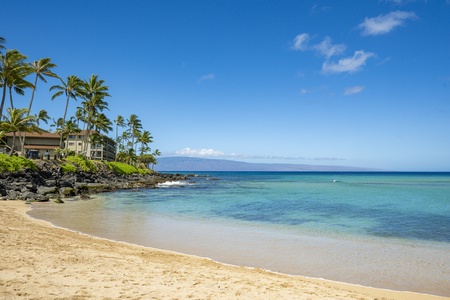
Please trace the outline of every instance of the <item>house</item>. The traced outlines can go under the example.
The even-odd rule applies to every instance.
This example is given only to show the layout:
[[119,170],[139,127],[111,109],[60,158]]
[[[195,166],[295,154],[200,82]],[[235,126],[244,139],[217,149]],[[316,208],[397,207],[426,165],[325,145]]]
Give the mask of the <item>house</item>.
[[[102,143],[87,143],[86,156],[91,159],[100,160],[114,161],[116,153],[116,142],[112,139],[104,135],[100,135],[103,141]],[[83,130],[79,133],[75,133],[69,134],[65,141],[65,147],[68,149],[73,151],[78,154],[83,154],[85,149],[85,144],[83,140],[87,130]],[[98,132],[94,131],[90,131],[91,135]]]
[[[24,154],[21,153],[21,146],[19,137],[19,133],[16,133],[16,137],[14,145],[15,152],[29,158],[54,159],[58,159],[58,154],[55,150],[60,148],[60,135],[43,130],[41,133],[20,133],[21,137],[25,136]],[[94,144],[88,143],[87,147],[86,156],[91,159],[100,160],[114,161],[116,153],[116,144],[114,140],[104,135],[101,135],[103,142]],[[68,135],[63,141],[63,148],[74,151],[77,154],[83,154],[85,146],[83,139],[87,131],[84,130],[79,133]],[[6,145],[9,147],[3,151],[8,154],[13,140],[13,133],[5,133]],[[95,131],[91,131],[91,134],[96,133]]]
[[[19,137],[19,133],[16,134],[14,145],[12,145],[13,141],[13,133],[11,132],[5,134],[6,144],[9,148],[4,150],[5,153],[9,153],[9,149],[13,146],[15,151],[20,155],[30,158],[52,159],[56,159],[58,155],[55,150],[60,147],[60,135],[43,130],[41,133],[34,132],[32,133],[20,133],[20,139]],[[25,135],[24,154],[21,153],[21,141]]]

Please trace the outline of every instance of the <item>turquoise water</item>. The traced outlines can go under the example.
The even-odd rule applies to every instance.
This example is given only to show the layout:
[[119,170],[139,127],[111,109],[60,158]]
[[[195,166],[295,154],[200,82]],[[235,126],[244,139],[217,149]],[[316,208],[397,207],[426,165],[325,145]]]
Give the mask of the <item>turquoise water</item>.
[[158,188],[121,191],[103,194],[89,200],[68,201],[64,204],[34,204],[30,216],[47,220],[56,225],[101,237],[206,257],[226,263],[262,268],[283,273],[304,275],[378,287],[450,296],[450,173],[380,173],[228,172],[202,172],[189,180],[164,184]]
[[108,203],[108,208],[129,211],[191,218],[216,219],[217,221],[266,226],[270,226],[281,229],[305,231],[310,234],[341,235],[361,235],[390,238],[409,239],[450,243],[450,173],[292,173],[212,172],[201,174],[207,177],[193,177],[187,185],[172,184],[158,190],[143,190],[132,193],[127,191],[110,194],[106,197],[116,200]]

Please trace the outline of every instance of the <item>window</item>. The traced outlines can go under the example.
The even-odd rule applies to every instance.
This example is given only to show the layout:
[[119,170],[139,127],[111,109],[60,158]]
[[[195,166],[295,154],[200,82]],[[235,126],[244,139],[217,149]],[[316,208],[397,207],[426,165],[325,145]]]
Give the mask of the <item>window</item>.
[[75,135],[69,135],[69,139],[74,139],[75,137]]
[[76,144],[73,142],[69,142],[69,146],[74,146]]

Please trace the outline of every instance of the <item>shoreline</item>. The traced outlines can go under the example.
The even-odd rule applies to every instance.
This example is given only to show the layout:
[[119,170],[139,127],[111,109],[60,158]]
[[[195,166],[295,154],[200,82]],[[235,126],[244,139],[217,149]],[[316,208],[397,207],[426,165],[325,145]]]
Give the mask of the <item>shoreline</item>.
[[68,299],[75,297],[103,299],[123,297],[137,299],[178,299],[192,298],[199,299],[217,298],[222,299],[366,299],[384,298],[391,299],[447,299],[443,297],[409,292],[393,291],[295,275],[287,275],[263,270],[230,265],[217,262],[210,259],[95,237],[60,227],[55,227],[51,223],[33,218],[26,214],[30,208],[20,201],[0,201],[0,222],[0,298],[11,299],[19,298],[47,299],[51,298]]

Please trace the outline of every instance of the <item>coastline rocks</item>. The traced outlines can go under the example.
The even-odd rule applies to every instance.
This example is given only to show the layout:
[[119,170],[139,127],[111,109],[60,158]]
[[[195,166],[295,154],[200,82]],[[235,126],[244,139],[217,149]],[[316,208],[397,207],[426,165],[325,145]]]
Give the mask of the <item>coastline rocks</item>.
[[78,172],[65,174],[61,172],[61,168],[55,164],[44,162],[36,165],[38,165],[39,171],[31,170],[26,170],[15,173],[4,173],[0,174],[0,200],[24,200],[28,202],[39,201],[49,201],[49,199],[58,199],[79,196],[83,198],[89,198],[90,194],[106,192],[122,189],[151,188],[156,188],[158,184],[169,181],[185,180],[192,176],[177,174],[155,173],[148,175],[135,174],[129,175],[116,174],[111,171],[103,170],[97,173]]

